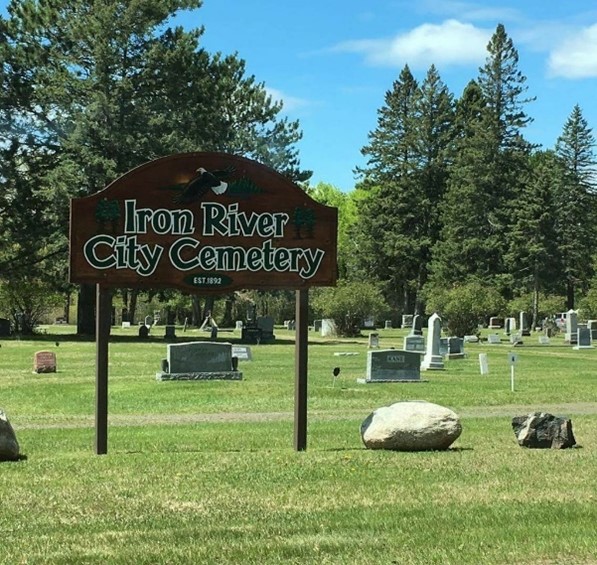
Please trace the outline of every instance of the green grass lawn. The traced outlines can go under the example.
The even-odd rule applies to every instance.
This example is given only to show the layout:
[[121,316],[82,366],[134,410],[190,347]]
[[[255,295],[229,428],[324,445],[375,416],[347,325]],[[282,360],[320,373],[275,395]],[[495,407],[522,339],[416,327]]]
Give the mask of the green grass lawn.
[[[367,339],[329,340],[310,337],[308,450],[298,453],[293,450],[294,336],[277,328],[278,344],[252,346],[254,361],[240,363],[243,381],[159,382],[154,379],[167,349],[160,333],[144,343],[134,339],[136,329],[116,330],[110,346],[109,408],[110,420],[108,455],[93,455],[95,343],[71,339],[68,327],[52,327],[38,340],[0,339],[0,407],[7,411],[27,460],[0,464],[0,563],[186,563],[557,564],[597,564],[597,350],[575,351],[556,337],[549,346],[538,346],[536,337],[528,338],[518,352],[514,392],[510,391],[509,345],[467,344],[468,359],[447,361],[445,371],[423,373],[427,383],[356,384],[365,374]],[[462,416],[463,434],[446,452],[404,453],[365,450],[360,439],[360,424],[374,408],[407,399],[423,399],[448,406]],[[511,417],[540,409],[571,417],[579,448],[559,451],[521,449],[511,429]],[[46,349],[57,352],[58,374],[32,374],[33,352]],[[402,347],[402,330],[380,330],[381,347]],[[490,375],[480,376],[477,355],[488,353]],[[179,339],[207,339],[209,334],[177,329]],[[332,387],[332,367],[341,367],[340,377]],[[220,333],[220,340],[237,340],[238,333]],[[355,356],[334,356],[334,352],[357,352]]]

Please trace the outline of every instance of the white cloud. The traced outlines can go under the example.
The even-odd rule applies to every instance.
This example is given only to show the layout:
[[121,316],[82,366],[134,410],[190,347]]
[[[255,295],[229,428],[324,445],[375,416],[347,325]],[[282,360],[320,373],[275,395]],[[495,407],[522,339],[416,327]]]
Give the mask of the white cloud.
[[305,99],[290,96],[277,89],[266,87],[265,89],[268,95],[270,95],[275,102],[281,101],[283,105],[282,113],[294,112],[310,106],[310,102]]
[[557,46],[551,52],[548,61],[548,71],[551,77],[560,77],[573,79],[597,77],[597,23],[578,31],[574,36],[567,37]]
[[449,19],[440,24],[423,24],[406,33],[387,39],[358,40],[341,43],[335,47],[335,51],[362,53],[369,64],[383,66],[402,66],[407,63],[414,68],[426,68],[433,64],[439,66],[476,64],[484,61],[487,54],[486,47],[493,31],[476,27],[468,23],[462,23],[453,19]]

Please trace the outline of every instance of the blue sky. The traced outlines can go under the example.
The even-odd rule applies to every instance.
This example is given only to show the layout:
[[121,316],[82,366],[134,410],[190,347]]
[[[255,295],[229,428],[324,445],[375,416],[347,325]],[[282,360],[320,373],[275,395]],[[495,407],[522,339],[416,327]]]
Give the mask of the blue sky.
[[[528,140],[548,148],[552,148],[575,104],[579,104],[591,128],[597,128],[597,3],[593,0],[556,1],[544,0],[469,1],[435,0],[309,0],[294,1],[272,0],[205,0],[199,10],[181,14],[175,21],[187,27],[206,27],[200,44],[210,52],[236,53],[246,61],[247,72],[265,85],[274,97],[283,100],[285,113],[292,119],[299,119],[304,136],[299,146],[302,167],[313,171],[312,183],[328,182],[345,191],[351,190],[355,183],[353,168],[365,164],[359,150],[367,143],[367,134],[376,127],[377,112],[384,102],[384,97],[406,62],[417,79],[422,80],[431,64],[435,64],[444,82],[456,97],[460,96],[466,83],[476,76],[487,55],[486,46],[498,23],[503,23],[519,54],[519,70],[527,77],[528,95],[538,97],[525,108],[534,121],[524,132]],[[6,0],[0,0],[0,8],[6,7]]]

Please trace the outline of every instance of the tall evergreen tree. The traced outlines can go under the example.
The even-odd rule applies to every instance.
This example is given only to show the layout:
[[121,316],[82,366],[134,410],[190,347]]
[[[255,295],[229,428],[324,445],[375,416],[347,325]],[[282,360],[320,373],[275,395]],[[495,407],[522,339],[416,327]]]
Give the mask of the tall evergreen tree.
[[556,193],[557,213],[555,217],[560,249],[563,259],[563,272],[565,277],[567,308],[575,308],[575,290],[579,287],[586,287],[592,275],[592,257],[597,239],[593,226],[597,217],[597,194],[595,190],[595,141],[592,132],[582,114],[580,107],[576,105],[564,126],[562,133],[556,144],[556,153],[562,161],[566,176],[565,182],[558,186]]
[[487,47],[488,53],[485,65],[479,69],[479,80],[468,85],[458,106],[456,122],[457,138],[457,155],[451,168],[443,216],[442,241],[435,246],[433,266],[435,284],[461,280],[470,277],[505,281],[504,255],[507,251],[509,230],[513,210],[517,207],[516,198],[523,188],[523,184],[528,177],[528,159],[532,146],[524,140],[521,129],[531,121],[524,111],[524,105],[533,99],[525,97],[526,79],[518,69],[518,54],[503,25],[499,24]]
[[440,78],[435,66],[430,68],[420,88],[406,65],[386,97],[386,105],[380,109],[377,129],[369,134],[370,144],[361,150],[369,159],[363,184],[364,189],[370,187],[368,196],[361,200],[359,219],[361,254],[364,270],[375,273],[386,283],[386,300],[402,311],[422,311],[420,290],[427,280],[430,249],[438,234],[437,211],[445,187],[447,149],[450,145],[453,114],[452,97]]
[[[198,45],[202,29],[187,31],[168,27],[169,20],[179,10],[200,8],[201,0],[152,0],[129,2],[122,0],[11,0],[7,19],[0,19],[0,65],[0,129],[6,137],[0,147],[3,168],[9,167],[8,159],[24,161],[34,152],[38,159],[45,156],[51,164],[44,177],[29,175],[32,190],[46,192],[54,204],[46,208],[47,217],[54,216],[54,224],[43,239],[65,243],[69,197],[95,192],[128,170],[148,160],[174,152],[205,150],[221,150],[254,158],[274,167],[296,181],[305,181],[311,173],[300,170],[296,145],[301,136],[298,124],[279,117],[281,105],[272,101],[263,84],[245,75],[244,62],[235,56],[210,55]],[[90,322],[83,331],[93,331],[92,318]],[[0,248],[0,262],[7,251]],[[5,230],[0,216],[0,233]],[[0,183],[7,181],[0,171]]]
[[555,196],[564,179],[562,163],[552,152],[539,152],[531,157],[531,175],[517,199],[517,206],[513,211],[509,239],[509,248],[505,256],[505,262],[515,287],[522,292],[531,291],[533,296],[532,327],[537,326],[539,311],[539,298],[541,291],[554,291],[561,272],[561,263],[556,226],[554,219],[557,215]]

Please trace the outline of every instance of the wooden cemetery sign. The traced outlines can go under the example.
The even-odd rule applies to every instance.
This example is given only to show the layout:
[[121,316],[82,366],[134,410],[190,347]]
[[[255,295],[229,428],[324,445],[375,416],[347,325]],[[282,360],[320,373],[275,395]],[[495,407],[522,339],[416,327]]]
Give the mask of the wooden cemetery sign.
[[239,289],[297,289],[297,322],[295,420],[295,448],[304,449],[306,445],[306,386],[308,310],[307,291],[310,286],[335,286],[337,273],[337,209],[316,203],[298,186],[273,170],[252,160],[222,153],[189,153],[167,156],[136,167],[94,195],[70,200],[70,282],[97,284],[96,453],[107,453],[107,345],[109,333],[109,288],[176,288],[189,293],[222,294]]

